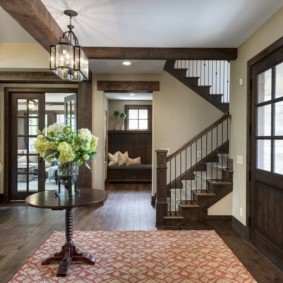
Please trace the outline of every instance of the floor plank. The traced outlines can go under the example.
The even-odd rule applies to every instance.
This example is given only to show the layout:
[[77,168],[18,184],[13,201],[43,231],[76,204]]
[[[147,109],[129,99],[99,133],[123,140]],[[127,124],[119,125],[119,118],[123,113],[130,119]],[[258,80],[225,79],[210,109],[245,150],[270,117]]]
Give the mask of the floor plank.
[[[64,211],[56,211],[40,209],[28,207],[24,204],[14,203],[5,204],[1,203],[0,209],[0,282],[4,283],[8,281],[34,252],[40,247],[53,231],[63,231],[65,226],[65,215]],[[100,206],[74,209],[74,230],[88,231],[97,230],[156,230],[155,223],[155,210],[151,205],[151,184],[108,184],[106,188],[108,194],[108,198],[104,205]],[[217,229],[218,233],[240,260],[247,268],[259,283],[276,283],[283,282],[283,274],[248,242],[240,238],[230,229]]]

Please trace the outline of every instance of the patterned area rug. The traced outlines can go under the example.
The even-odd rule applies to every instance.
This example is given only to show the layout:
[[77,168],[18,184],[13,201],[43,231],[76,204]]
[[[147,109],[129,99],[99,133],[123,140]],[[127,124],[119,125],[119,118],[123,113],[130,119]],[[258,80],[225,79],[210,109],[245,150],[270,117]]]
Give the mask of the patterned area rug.
[[42,266],[41,261],[59,251],[64,243],[64,232],[54,232],[50,237],[17,273],[10,282],[70,282],[74,283],[83,282],[109,283],[128,282],[151,283],[156,282],[161,283],[210,282],[256,282],[250,274],[226,245],[215,231],[190,231],[106,231],[84,232],[74,232],[74,242],[81,251],[89,252],[96,257],[96,262],[93,266],[82,263],[73,263],[67,278],[56,278],[58,264],[53,264]]

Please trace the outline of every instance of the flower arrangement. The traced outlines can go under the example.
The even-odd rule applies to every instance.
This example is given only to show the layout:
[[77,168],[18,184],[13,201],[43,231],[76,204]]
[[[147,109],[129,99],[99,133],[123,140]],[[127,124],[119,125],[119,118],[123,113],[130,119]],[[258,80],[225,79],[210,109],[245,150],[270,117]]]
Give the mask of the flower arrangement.
[[35,148],[41,157],[45,160],[49,162],[55,157],[61,164],[67,164],[71,162],[77,162],[79,165],[86,164],[87,167],[90,168],[86,161],[95,159],[93,158],[97,155],[96,150],[95,152],[98,142],[98,138],[91,133],[88,129],[84,128],[78,130],[78,133],[73,132],[70,127],[66,125],[60,125],[55,123],[42,131],[38,131],[38,136],[34,143]]

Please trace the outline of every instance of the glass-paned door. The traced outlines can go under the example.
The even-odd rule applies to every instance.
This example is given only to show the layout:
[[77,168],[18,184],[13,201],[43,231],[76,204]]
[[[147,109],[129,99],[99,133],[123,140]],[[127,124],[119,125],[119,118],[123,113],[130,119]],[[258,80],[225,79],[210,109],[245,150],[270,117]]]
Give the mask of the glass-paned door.
[[275,250],[279,251],[283,251],[283,224],[282,220],[283,208],[283,121],[283,49],[274,54],[264,60],[260,61],[251,68],[251,96],[250,101],[251,125],[250,148],[250,185],[251,189],[250,200],[250,209],[249,230],[252,243],[264,253],[281,268],[283,268],[283,252],[275,252]]
[[11,119],[12,123],[11,132],[11,182],[11,200],[22,200],[29,195],[35,192],[42,191],[44,190],[44,181],[45,177],[44,166],[44,162],[40,159],[38,154],[34,147],[34,142],[37,136],[37,129],[43,130],[44,126],[44,93],[12,93],[12,104]]

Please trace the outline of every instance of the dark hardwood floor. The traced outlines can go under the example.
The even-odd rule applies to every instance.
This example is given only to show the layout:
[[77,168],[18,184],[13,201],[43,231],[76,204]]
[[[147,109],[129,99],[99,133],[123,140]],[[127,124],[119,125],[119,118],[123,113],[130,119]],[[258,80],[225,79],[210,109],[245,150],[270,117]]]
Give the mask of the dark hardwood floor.
[[[64,231],[64,211],[54,211],[28,207],[23,203],[1,203],[0,209],[0,282],[4,283],[8,281],[34,252],[40,247],[53,231]],[[91,230],[156,230],[155,225],[155,209],[150,205],[151,197],[151,184],[107,184],[107,191],[109,195],[108,199],[103,206],[74,209],[74,230],[90,231]],[[259,283],[283,282],[283,273],[278,270],[275,266],[246,241],[240,238],[230,229],[218,229],[217,232]]]

